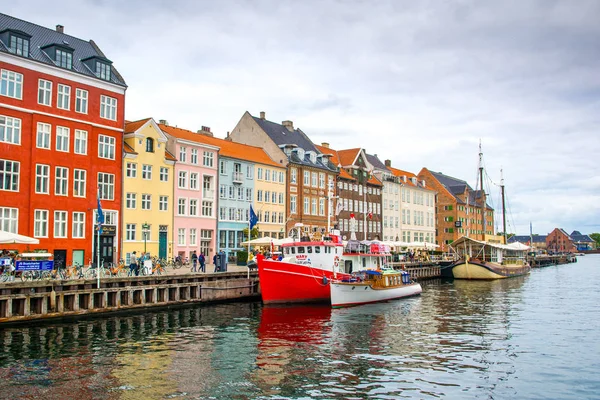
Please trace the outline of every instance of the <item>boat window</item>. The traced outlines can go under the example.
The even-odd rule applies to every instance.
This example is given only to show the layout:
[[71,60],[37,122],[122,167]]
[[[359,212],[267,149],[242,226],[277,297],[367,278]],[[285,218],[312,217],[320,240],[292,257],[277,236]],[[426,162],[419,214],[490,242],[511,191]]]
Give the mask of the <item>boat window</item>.
[[300,246],[296,249],[298,249],[298,253],[301,254],[305,253],[305,248],[302,246]]
[[296,251],[295,247],[291,247],[290,250],[291,250],[291,254],[295,254],[295,249]]
[[289,248],[284,248],[284,252],[285,254],[289,254],[290,252]]
[[312,248],[313,250],[312,246],[307,246],[307,253],[312,253]]
[[328,246],[326,246],[325,249],[325,253],[330,253],[331,248]]
[[315,253],[320,253],[321,251],[321,247],[319,246],[315,246]]

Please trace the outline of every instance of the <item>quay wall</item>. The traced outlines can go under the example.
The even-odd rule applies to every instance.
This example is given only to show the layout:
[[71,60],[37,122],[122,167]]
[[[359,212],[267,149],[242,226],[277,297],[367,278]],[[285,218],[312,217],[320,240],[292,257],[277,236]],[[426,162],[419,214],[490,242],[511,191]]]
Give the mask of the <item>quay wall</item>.
[[260,300],[260,291],[257,274],[251,274],[249,280],[247,273],[237,272],[227,272],[215,274],[195,274],[102,279],[98,289],[96,280],[43,281],[25,282],[11,282],[0,285],[0,324],[98,314],[107,314],[121,311],[174,305],[242,300]]

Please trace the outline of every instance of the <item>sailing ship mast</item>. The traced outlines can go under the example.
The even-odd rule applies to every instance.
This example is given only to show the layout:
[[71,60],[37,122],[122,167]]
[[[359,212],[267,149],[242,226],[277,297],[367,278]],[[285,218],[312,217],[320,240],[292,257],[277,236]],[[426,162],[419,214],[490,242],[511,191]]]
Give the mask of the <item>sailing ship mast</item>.
[[482,240],[485,241],[485,235],[486,231],[485,228],[486,220],[485,216],[486,212],[486,198],[484,189],[483,164],[483,156],[481,142],[480,140],[479,149],[479,170],[481,190],[481,197],[482,205],[481,203],[482,211]]
[[506,217],[505,212],[506,209],[505,206],[505,191],[503,175],[503,171],[501,168],[501,181],[500,185],[501,189],[502,211],[503,219],[503,228],[504,244],[507,244]]

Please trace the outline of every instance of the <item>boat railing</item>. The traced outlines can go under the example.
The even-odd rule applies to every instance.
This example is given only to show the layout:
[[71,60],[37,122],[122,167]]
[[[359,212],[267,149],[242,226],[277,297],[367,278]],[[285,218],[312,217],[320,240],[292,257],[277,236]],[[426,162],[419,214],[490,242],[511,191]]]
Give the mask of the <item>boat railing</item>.
[[519,265],[523,264],[525,260],[521,257],[504,257],[502,261],[502,264],[507,265]]

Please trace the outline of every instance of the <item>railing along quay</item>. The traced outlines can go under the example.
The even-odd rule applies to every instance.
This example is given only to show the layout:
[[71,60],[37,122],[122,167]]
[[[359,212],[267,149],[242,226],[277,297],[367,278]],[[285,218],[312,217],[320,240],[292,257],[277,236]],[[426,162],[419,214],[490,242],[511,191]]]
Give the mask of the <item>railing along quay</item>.
[[417,280],[433,279],[441,277],[441,268],[439,264],[435,262],[394,262],[390,264],[394,269],[403,270],[407,271],[410,275],[411,279]]
[[531,267],[544,267],[554,265],[558,265],[570,263],[577,262],[576,256],[571,254],[564,254],[560,255],[545,255],[527,256],[527,260]]
[[220,272],[222,273],[149,276],[101,279],[99,289],[96,280],[45,280],[29,282],[11,282],[0,284],[0,323],[8,323],[104,313],[144,308],[186,304],[251,299],[261,298],[257,274],[252,272],[249,280],[246,272]]

